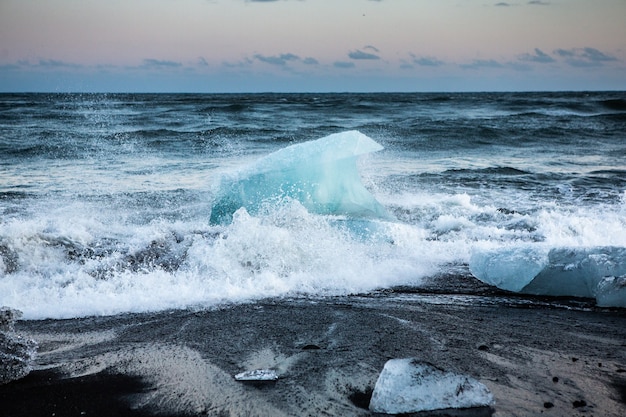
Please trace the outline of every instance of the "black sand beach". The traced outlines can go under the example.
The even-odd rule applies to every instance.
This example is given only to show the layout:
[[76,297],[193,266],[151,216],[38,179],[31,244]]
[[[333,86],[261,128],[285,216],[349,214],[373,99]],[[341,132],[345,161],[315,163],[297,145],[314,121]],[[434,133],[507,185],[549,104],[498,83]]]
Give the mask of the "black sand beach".
[[[209,310],[187,310],[63,320],[18,321],[15,331],[40,343],[34,371],[23,379],[0,386],[1,416],[266,416],[371,416],[367,406],[376,380],[387,359],[413,357],[478,379],[492,391],[496,402],[492,408],[415,414],[421,416],[521,416],[538,415],[561,416],[622,416],[626,414],[626,311],[598,309],[583,302],[495,296],[485,293],[443,293],[386,292],[375,295],[309,299],[276,299]],[[263,384],[243,384],[232,377],[243,370],[274,368],[280,380]]]
[[[0,384],[0,416],[368,416],[371,391],[388,360],[408,358],[474,379],[488,387],[496,403],[483,409],[420,414],[464,416],[626,416],[626,310],[595,307],[595,300],[530,297],[497,291],[478,282],[470,272],[509,290],[541,289],[534,294],[604,297],[604,306],[623,306],[626,274],[625,92],[553,92],[412,93],[70,94],[0,94],[2,183],[0,187]],[[259,385],[234,380],[238,372],[272,369],[279,379]],[[7,318],[20,309],[26,318],[13,326],[2,323],[3,306]],[[36,359],[24,340],[35,340],[39,347]]]

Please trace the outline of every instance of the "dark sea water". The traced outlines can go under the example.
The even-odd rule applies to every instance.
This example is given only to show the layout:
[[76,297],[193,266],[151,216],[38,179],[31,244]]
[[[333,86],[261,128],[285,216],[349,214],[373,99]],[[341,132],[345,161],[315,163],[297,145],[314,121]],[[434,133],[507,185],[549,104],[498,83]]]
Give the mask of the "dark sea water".
[[[252,94],[246,95],[172,94],[0,94],[0,304],[23,310],[26,318],[65,317],[199,307],[278,296],[339,295],[403,286],[419,288],[426,280],[453,275],[469,275],[468,263],[473,251],[534,244],[546,247],[626,247],[626,93],[622,92],[567,93],[359,94]],[[385,148],[358,159],[362,182],[394,219],[382,221],[386,237],[356,235],[337,223],[342,216],[311,214],[295,201],[286,201],[259,214],[242,210],[231,224],[210,224],[215,187],[222,175],[235,172],[259,158],[284,147],[349,130],[359,130]]]

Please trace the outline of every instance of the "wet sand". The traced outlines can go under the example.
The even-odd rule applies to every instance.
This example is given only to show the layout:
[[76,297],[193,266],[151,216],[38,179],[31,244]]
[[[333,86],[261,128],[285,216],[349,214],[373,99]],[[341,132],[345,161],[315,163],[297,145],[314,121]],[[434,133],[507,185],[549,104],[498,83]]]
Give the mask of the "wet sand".
[[[14,330],[40,343],[34,372],[22,379],[0,386],[1,416],[324,416],[368,416],[369,395],[387,359],[413,357],[476,378],[491,390],[496,402],[492,408],[415,414],[421,416],[578,416],[626,416],[626,311],[594,308],[584,303],[511,297],[484,293],[452,293],[428,291],[424,293],[387,292],[375,295],[308,299],[279,299],[206,310],[185,310],[64,320],[19,321]],[[241,371],[272,367],[280,376],[279,381],[252,385],[235,381],[233,376]]]

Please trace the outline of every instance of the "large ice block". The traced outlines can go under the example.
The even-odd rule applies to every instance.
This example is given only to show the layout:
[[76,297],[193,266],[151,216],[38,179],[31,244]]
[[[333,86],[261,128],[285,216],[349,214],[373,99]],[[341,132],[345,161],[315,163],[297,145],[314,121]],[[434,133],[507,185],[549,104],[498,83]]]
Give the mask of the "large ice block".
[[243,206],[250,214],[255,214],[266,205],[277,204],[286,199],[296,199],[311,213],[345,215],[355,218],[374,218],[389,219],[390,216],[385,209],[362,184],[357,167],[357,158],[361,155],[381,150],[382,146],[358,131],[348,131],[335,134],[316,140],[289,146],[260,159],[250,166],[230,175],[222,178],[216,191],[210,219],[213,224],[230,222],[235,211]]
[[618,277],[626,276],[626,247],[547,248],[540,245],[534,246],[528,245],[485,251],[475,251],[470,258],[470,270],[475,277],[484,282],[505,290],[529,294],[555,296],[566,296],[596,298],[602,306],[626,306],[626,292]]

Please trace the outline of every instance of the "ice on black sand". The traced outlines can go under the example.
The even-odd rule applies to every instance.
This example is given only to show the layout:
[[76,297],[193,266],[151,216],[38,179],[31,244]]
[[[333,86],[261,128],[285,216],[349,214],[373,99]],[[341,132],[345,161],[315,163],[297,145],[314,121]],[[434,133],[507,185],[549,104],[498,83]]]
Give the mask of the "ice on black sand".
[[235,380],[243,382],[273,382],[278,380],[278,376],[275,370],[268,369],[259,369],[257,370],[247,371],[235,375]]
[[548,296],[564,296],[594,298],[600,307],[626,307],[626,248],[611,246],[583,247],[558,247],[554,248],[540,244],[529,244],[520,246],[483,250],[475,249],[470,259],[469,266],[471,273],[482,282],[509,291]]
[[376,383],[369,406],[371,411],[377,413],[392,414],[411,413],[423,411],[480,407],[486,407],[494,404],[493,396],[486,386],[471,377],[443,370],[424,362],[419,361],[414,358],[390,359],[385,365]]

